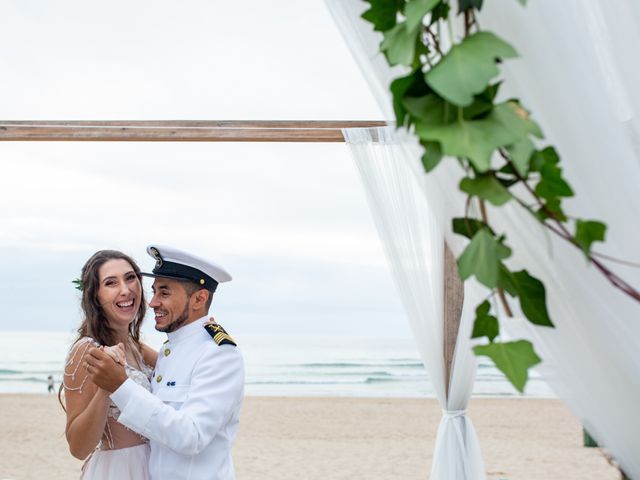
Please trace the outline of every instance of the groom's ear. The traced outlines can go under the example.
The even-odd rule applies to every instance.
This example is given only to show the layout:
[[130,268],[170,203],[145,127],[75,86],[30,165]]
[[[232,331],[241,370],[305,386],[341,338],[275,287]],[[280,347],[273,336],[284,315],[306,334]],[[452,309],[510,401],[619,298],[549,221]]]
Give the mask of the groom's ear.
[[206,307],[209,297],[210,293],[207,289],[200,289],[193,294],[191,298],[192,304],[192,310],[199,310]]

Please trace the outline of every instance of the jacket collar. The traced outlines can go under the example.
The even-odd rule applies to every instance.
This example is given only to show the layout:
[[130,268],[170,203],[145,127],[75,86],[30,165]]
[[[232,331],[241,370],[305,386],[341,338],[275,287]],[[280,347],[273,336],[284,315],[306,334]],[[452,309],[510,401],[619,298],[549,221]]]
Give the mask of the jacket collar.
[[208,319],[208,315],[203,317],[183,326],[174,332],[170,332],[167,334],[169,342],[173,344],[192,336],[196,334],[205,332],[204,329],[204,324]]

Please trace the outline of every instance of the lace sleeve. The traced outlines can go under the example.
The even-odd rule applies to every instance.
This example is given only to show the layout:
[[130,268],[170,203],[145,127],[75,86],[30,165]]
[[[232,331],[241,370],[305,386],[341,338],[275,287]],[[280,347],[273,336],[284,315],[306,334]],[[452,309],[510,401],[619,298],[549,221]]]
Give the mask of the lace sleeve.
[[81,337],[71,348],[65,362],[65,366],[63,378],[63,385],[65,392],[76,392],[81,394],[88,378],[88,374],[83,364],[82,360],[87,350],[92,346],[100,346],[97,342],[91,338],[87,337]]

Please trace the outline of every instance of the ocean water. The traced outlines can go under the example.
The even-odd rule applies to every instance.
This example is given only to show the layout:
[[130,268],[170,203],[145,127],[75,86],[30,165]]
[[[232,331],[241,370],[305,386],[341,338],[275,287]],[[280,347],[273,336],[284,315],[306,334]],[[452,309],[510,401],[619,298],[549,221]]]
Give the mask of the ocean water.
[[[434,397],[434,391],[412,339],[324,337],[236,336],[246,362],[246,394],[260,396],[340,396],[363,397]],[[0,332],[0,393],[47,393],[47,375],[52,375],[57,388],[61,381],[65,357],[74,334],[60,332]],[[519,395],[498,370],[492,364],[480,358],[473,395],[488,396],[514,396]],[[553,393],[543,380],[533,371],[524,396],[535,397],[554,397]],[[162,343],[164,336],[155,332],[145,340],[155,348]]]

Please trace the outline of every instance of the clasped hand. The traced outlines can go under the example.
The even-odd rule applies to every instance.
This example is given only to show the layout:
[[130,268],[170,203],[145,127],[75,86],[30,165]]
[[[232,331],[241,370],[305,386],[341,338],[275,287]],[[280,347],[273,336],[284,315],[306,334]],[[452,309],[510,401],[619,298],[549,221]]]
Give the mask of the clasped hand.
[[85,366],[90,380],[99,387],[112,394],[128,378],[123,366],[126,362],[126,358],[122,344],[116,346],[112,347],[93,347],[89,348],[84,357]]

